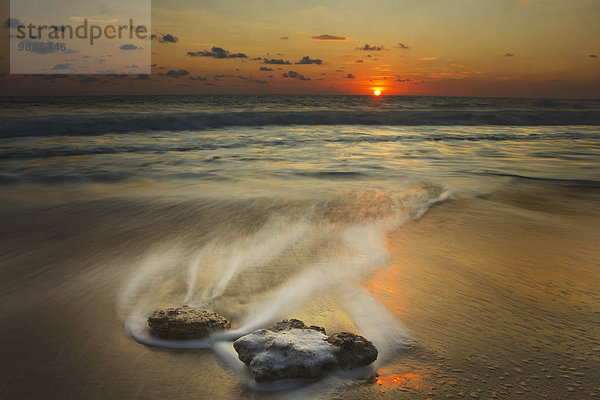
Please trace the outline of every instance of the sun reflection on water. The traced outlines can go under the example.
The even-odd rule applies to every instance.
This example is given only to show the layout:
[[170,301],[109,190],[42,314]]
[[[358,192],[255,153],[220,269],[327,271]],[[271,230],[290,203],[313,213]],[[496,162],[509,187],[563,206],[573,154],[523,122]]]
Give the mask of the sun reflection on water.
[[413,371],[405,373],[394,373],[387,369],[379,369],[376,381],[377,384],[389,389],[400,386],[404,388],[418,390],[422,389],[423,379],[425,378],[424,374],[417,371]]

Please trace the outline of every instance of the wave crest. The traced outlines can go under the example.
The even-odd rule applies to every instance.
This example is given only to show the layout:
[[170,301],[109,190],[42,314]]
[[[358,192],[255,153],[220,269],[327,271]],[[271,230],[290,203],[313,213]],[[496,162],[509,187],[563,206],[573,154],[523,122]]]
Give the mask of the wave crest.
[[147,114],[139,113],[109,113],[93,115],[66,115],[15,117],[0,118],[0,137],[55,136],[75,136],[96,135],[111,133],[200,130],[238,126],[247,127],[301,125],[382,125],[397,126],[458,125],[469,126],[488,125],[511,126],[580,125],[600,125],[600,114],[594,111],[503,110],[501,111],[382,111],[378,112],[364,111],[287,111],[283,112],[269,111],[264,112],[174,113]]

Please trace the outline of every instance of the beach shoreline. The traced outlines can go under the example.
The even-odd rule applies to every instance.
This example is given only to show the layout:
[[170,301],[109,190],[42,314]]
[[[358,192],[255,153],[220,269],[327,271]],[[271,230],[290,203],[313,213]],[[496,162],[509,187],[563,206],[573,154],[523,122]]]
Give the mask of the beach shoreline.
[[[451,200],[430,209],[423,217],[388,232],[385,245],[391,256],[390,265],[379,268],[362,283],[411,333],[413,345],[378,367],[379,377],[375,383],[345,382],[342,386],[310,387],[323,398],[379,398],[412,392],[415,399],[441,395],[510,398],[555,398],[576,394],[583,397],[598,393],[596,372],[592,366],[599,362],[598,289],[598,261],[594,247],[599,237],[598,186],[588,185],[576,191],[577,186],[513,180],[496,193]],[[168,225],[175,236],[185,231],[186,221],[176,215],[194,210],[191,204],[170,214],[140,203],[113,199],[68,202],[59,206],[4,205],[3,251],[8,257],[4,261],[2,339],[6,346],[1,392],[11,399],[52,393],[63,398],[104,396],[154,398],[163,394],[175,399],[210,393],[217,398],[272,398],[278,394],[244,389],[230,369],[208,350],[182,351],[163,350],[142,346],[126,334],[117,303],[123,283],[131,276],[131,245],[141,254],[166,237],[150,233]],[[289,315],[332,331],[357,328],[333,298],[305,304]],[[143,217],[118,225],[111,223],[136,209]],[[62,224],[58,237],[55,224]],[[85,223],[76,215],[87,215]],[[35,389],[27,383],[36,380]]]

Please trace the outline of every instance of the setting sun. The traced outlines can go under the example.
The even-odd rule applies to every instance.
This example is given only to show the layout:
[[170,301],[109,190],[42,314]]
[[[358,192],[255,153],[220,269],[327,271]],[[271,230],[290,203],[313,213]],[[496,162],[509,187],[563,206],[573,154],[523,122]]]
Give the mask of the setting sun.
[[374,96],[380,96],[381,94],[381,90],[377,89],[373,91]]

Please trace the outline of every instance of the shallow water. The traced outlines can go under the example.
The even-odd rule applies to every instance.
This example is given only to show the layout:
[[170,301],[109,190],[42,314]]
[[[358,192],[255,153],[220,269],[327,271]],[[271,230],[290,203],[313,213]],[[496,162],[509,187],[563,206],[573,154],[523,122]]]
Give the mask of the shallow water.
[[[9,121],[17,131],[0,134],[0,239],[0,342],[4,345],[0,365],[0,398],[350,398],[592,398],[600,395],[600,275],[600,131],[597,126],[383,125],[321,125],[233,126],[205,129],[149,131],[141,128],[134,132],[110,131],[132,117],[128,113],[114,123],[97,112],[108,104],[91,99],[55,108],[40,101],[31,107],[35,122]],[[374,365],[361,371],[337,372],[320,381],[257,386],[237,359],[230,340],[284,318],[298,318],[332,332],[346,330],[362,334],[374,342],[381,354]],[[144,319],[156,308],[181,304],[203,306],[231,318],[234,331],[207,341],[180,343],[162,341],[149,335]],[[321,98],[317,103],[270,100],[259,110],[260,99],[166,101],[166,111],[148,110],[168,122],[167,112],[318,112],[331,109],[332,98]],[[436,99],[397,99],[385,104],[385,113],[409,109],[429,113],[443,110],[508,112],[516,103],[504,100]],[[596,102],[538,102],[525,100],[517,105],[531,112],[595,110]],[[378,106],[351,97],[334,111],[378,112]],[[59,132],[63,119],[68,129],[87,126],[95,118],[102,130]],[[109,112],[133,113],[157,99],[136,100],[137,107]],[[31,130],[41,119],[49,119],[52,132]]]
[[[396,197],[375,192],[317,197],[318,201],[261,198],[239,201],[208,201],[203,198],[96,198],[83,200],[63,192],[37,201],[15,192],[2,202],[3,262],[1,335],[5,344],[2,391],[7,398],[38,397],[49,392],[57,397],[182,398],[211,395],[217,398],[310,397],[374,398],[411,392],[415,398],[459,396],[547,398],[587,398],[598,392],[597,364],[600,360],[598,268],[599,210],[600,188],[593,186],[509,180],[498,190],[484,196],[453,198],[436,205],[420,218],[423,208],[404,219],[415,199],[438,199],[441,194],[436,187],[415,187],[417,195]],[[319,383],[283,392],[257,386],[246,376],[225,340],[206,350],[169,350],[140,345],[127,332],[137,335],[130,317],[182,302],[206,306],[231,318],[235,329],[245,332],[291,316],[325,327],[328,332],[351,330],[371,338],[381,351],[374,369],[380,376],[375,384],[363,380],[368,373],[352,377],[333,376]]]

